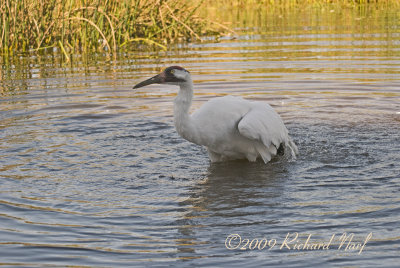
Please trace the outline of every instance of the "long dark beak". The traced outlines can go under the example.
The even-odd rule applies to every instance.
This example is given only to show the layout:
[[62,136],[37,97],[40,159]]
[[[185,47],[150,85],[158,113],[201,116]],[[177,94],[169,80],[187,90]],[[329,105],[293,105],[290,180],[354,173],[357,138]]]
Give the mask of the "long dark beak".
[[141,82],[134,86],[133,89],[135,89],[146,86],[152,84],[158,83],[162,83],[163,81],[161,74],[159,74],[151,78]]

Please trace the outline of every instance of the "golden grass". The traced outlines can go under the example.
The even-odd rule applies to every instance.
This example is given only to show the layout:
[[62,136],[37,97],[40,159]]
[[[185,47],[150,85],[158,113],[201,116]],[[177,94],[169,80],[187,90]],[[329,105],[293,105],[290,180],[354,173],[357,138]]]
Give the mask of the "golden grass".
[[205,0],[208,4],[212,5],[212,3],[224,3],[228,6],[239,6],[260,5],[272,7],[277,8],[299,8],[311,5],[325,5],[329,4],[339,5],[343,7],[355,6],[366,5],[393,5],[400,6],[400,2],[397,0]]
[[273,32],[286,31],[294,31],[303,27],[309,27],[315,31],[321,31],[323,28],[325,33],[332,34],[336,32],[340,32],[344,27],[351,31],[357,28],[360,31],[369,31],[373,28],[385,31],[381,26],[382,21],[386,21],[386,23],[396,25],[398,24],[400,15],[400,0],[214,0],[204,0],[208,10],[200,9],[199,16],[207,16],[207,19],[222,22],[230,27],[234,29],[243,30],[248,34],[253,31]]
[[20,52],[35,51],[51,47],[58,47],[63,53],[78,52],[103,51],[114,53],[118,50],[134,42],[143,42],[165,48],[164,44],[183,38],[189,39],[200,39],[199,35],[205,31],[206,22],[195,14],[202,2],[181,0],[34,0],[2,0],[0,4],[0,52],[10,54],[16,51]]
[[220,20],[229,23],[221,14],[230,9],[239,12],[247,9],[256,10],[267,9],[270,16],[278,15],[293,10],[298,11],[312,7],[322,9],[334,6],[341,8],[356,8],[361,9],[372,6],[378,9],[395,7],[400,8],[400,0],[200,0],[55,0],[0,0],[0,53],[6,55],[23,52],[39,51],[50,48],[56,48],[63,53],[68,61],[70,53],[85,53],[99,51],[114,54],[118,51],[130,48],[132,44],[146,43],[148,45],[166,49],[166,44],[180,40],[199,40],[201,35],[209,33],[221,33],[229,31],[227,27],[217,22]]

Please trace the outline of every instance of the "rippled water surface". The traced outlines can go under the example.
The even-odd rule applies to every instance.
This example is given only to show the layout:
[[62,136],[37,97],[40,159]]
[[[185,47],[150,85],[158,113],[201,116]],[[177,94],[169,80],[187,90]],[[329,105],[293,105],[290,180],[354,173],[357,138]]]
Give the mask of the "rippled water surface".
[[[111,61],[101,55],[88,57],[73,56],[73,63],[61,64],[61,56],[22,57],[3,62],[0,85],[0,265],[5,266],[170,266],[220,266],[233,265],[297,267],[313,266],[360,267],[395,267],[399,260],[400,180],[400,20],[381,20],[370,22],[365,18],[354,17],[354,28],[328,20],[315,24],[282,24],[268,30],[263,26],[237,28],[237,37],[211,38],[203,42],[172,46],[168,52],[133,52],[119,55]],[[281,115],[300,151],[297,161],[278,157],[268,164],[239,161],[210,164],[206,150],[181,139],[173,127],[172,102],[178,88],[156,85],[133,91],[132,85],[172,64],[182,65],[191,72],[195,83],[194,110],[212,97],[229,94],[270,103]],[[306,249],[304,244],[329,244],[328,248],[318,250]],[[335,24],[335,30],[325,30]]]

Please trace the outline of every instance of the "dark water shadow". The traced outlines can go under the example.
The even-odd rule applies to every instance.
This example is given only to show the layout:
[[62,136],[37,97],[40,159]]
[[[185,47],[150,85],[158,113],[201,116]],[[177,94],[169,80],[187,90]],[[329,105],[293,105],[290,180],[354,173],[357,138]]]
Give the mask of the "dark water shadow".
[[[191,260],[184,258],[188,256],[195,258],[211,258],[213,254],[206,256],[202,255],[203,250],[208,251],[212,248],[216,247],[214,258],[224,253],[223,234],[228,230],[238,228],[243,230],[257,225],[266,226],[277,223],[275,218],[268,215],[275,214],[276,206],[280,201],[288,175],[290,162],[285,159],[275,159],[267,164],[260,162],[251,163],[247,161],[233,161],[218,163],[210,163],[206,177],[190,187],[189,198],[179,204],[188,210],[184,217],[176,221],[178,228],[177,239],[178,243],[176,257],[185,262]],[[208,233],[208,239],[204,238],[204,232]]]
[[192,188],[192,197],[197,199],[196,205],[202,204],[204,209],[209,210],[225,205],[227,207],[234,207],[240,204],[245,207],[247,202],[251,206],[252,200],[269,198],[273,198],[279,195],[279,189],[283,187],[284,180],[288,173],[287,165],[289,164],[287,160],[282,158],[277,158],[266,164],[261,161],[253,162],[249,162],[244,160],[236,161],[230,161],[218,163],[211,163],[207,171],[207,176],[203,181]]

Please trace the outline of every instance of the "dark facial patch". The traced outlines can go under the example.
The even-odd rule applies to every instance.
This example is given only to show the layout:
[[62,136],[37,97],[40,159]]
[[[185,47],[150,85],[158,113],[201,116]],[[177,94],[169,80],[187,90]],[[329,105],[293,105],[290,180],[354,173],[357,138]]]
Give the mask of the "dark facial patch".
[[188,71],[183,68],[179,66],[169,66],[171,67],[167,67],[164,71],[165,72],[168,74],[171,74],[171,70],[175,69],[188,72],[189,73]]
[[183,68],[179,66],[171,66],[167,68],[166,68],[161,75],[162,75],[165,80],[163,81],[166,82],[185,82],[185,80],[177,78],[173,73],[173,70],[179,70],[184,71],[189,73],[188,71]]

